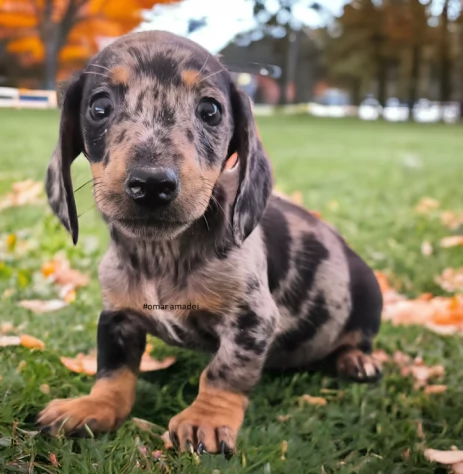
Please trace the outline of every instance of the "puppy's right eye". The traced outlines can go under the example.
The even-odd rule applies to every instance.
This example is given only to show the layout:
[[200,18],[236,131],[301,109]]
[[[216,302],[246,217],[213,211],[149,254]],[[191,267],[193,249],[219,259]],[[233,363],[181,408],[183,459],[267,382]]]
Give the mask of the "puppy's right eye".
[[100,121],[108,118],[111,114],[114,108],[111,98],[105,96],[101,96],[103,97],[98,97],[94,99],[90,106],[90,114],[93,120]]

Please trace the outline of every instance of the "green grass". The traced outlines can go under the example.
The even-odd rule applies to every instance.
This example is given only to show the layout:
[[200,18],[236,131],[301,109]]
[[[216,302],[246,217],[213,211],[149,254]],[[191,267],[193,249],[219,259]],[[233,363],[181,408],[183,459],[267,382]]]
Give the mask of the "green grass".
[[[68,372],[60,363],[59,356],[85,352],[95,346],[96,324],[101,305],[96,266],[108,242],[107,232],[93,206],[89,185],[76,193],[80,220],[80,241],[76,248],[45,205],[8,209],[0,213],[0,243],[12,232],[31,244],[24,256],[0,250],[0,294],[12,287],[15,293],[1,300],[0,321],[8,321],[46,342],[46,351],[11,348],[0,349],[0,472],[73,473],[135,473],[147,466],[138,452],[141,443],[151,450],[162,448],[162,441],[153,433],[142,431],[129,419],[117,433],[86,440],[53,440],[29,434],[36,414],[50,399],[86,394],[93,379]],[[440,337],[421,328],[394,328],[384,323],[376,345],[389,351],[400,349],[412,355],[422,354],[426,362],[445,364],[448,392],[428,397],[413,387],[413,382],[402,377],[397,368],[387,366],[384,380],[373,386],[350,385],[319,374],[265,375],[253,395],[238,442],[239,454],[230,461],[205,454],[198,465],[192,457],[169,454],[166,463],[174,473],[361,473],[384,474],[446,472],[427,462],[422,455],[417,424],[422,419],[428,447],[446,449],[463,443],[463,342],[457,337]],[[307,117],[259,118],[259,129],[274,166],[277,186],[286,192],[303,191],[305,206],[319,211],[375,269],[386,269],[395,275],[398,289],[412,296],[428,291],[440,293],[433,279],[447,266],[463,266],[463,251],[435,247],[432,257],[423,257],[419,248],[425,239],[434,244],[449,233],[435,217],[418,215],[413,208],[423,195],[438,198],[443,209],[463,210],[461,126],[367,123],[351,120],[317,120]],[[0,196],[8,192],[11,182],[26,178],[43,179],[46,165],[57,138],[58,118],[57,112],[0,110]],[[142,376],[138,383],[138,396],[133,415],[166,427],[170,418],[194,399],[199,375],[206,363],[205,357],[157,344],[155,354],[176,354],[177,362],[171,368]],[[57,312],[35,315],[17,305],[19,299],[56,297],[37,277],[41,264],[59,251],[65,251],[73,266],[92,276],[91,285],[79,291],[76,302]],[[328,406],[299,406],[296,398],[305,393],[316,396],[324,393],[321,389],[331,389]],[[75,189],[89,179],[89,166],[81,157],[73,166]],[[285,461],[281,459],[282,440],[289,442]],[[56,455],[61,467],[49,463],[49,452]],[[51,387],[48,395],[38,389],[43,383]],[[286,422],[278,421],[278,415],[292,415]],[[160,473],[159,464],[147,470]],[[410,447],[410,456],[402,456]]]

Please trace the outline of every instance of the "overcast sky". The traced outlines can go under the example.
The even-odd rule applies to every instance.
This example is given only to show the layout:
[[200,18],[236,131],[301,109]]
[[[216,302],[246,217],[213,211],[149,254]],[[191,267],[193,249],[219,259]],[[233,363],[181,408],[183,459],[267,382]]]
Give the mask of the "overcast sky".
[[[147,21],[138,29],[157,29],[170,31],[182,35],[187,35],[188,20],[195,19],[207,18],[207,25],[190,34],[189,38],[197,42],[214,54],[220,51],[237,33],[249,30],[256,24],[253,15],[253,2],[249,0],[183,0],[180,4],[168,5],[158,5],[154,7],[153,12],[147,15]],[[311,0],[301,2],[300,6],[294,10],[296,17],[309,26],[318,27],[324,19],[320,14],[307,8]],[[318,2],[323,4],[328,11],[336,15],[340,13],[345,0],[322,0]],[[275,0],[268,0],[269,10],[273,5]]]

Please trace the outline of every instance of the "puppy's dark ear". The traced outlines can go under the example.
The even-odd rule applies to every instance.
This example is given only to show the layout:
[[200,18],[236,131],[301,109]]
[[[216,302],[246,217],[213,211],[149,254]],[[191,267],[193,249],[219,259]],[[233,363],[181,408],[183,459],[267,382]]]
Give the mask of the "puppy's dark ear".
[[71,233],[74,245],[78,239],[78,219],[71,178],[71,164],[83,149],[80,124],[80,110],[83,82],[82,76],[71,79],[61,99],[61,116],[58,142],[54,150],[48,166],[46,178],[46,191],[50,207],[57,216],[65,228]]
[[262,143],[258,137],[251,107],[250,97],[237,89],[235,85],[231,83],[231,99],[235,130],[229,149],[229,156],[237,151],[239,163],[239,185],[233,208],[232,220],[234,240],[237,245],[241,245],[254,229],[262,217],[272,190],[272,175],[270,163],[263,149]]

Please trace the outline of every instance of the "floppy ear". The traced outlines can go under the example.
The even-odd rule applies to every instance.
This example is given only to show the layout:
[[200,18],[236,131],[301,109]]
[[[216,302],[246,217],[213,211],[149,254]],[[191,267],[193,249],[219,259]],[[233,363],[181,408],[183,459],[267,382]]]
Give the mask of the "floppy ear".
[[229,156],[234,152],[238,153],[239,167],[239,185],[233,208],[232,218],[234,241],[239,247],[252,232],[264,214],[272,189],[272,174],[270,164],[257,133],[252,111],[250,98],[244,92],[240,92],[232,82],[231,87],[231,100],[233,111],[235,131],[229,147]]
[[71,233],[74,245],[78,239],[78,219],[71,178],[71,164],[83,149],[80,125],[80,110],[83,81],[82,76],[72,79],[64,94],[61,110],[61,116],[58,142],[54,150],[48,166],[46,178],[46,191],[50,207],[66,229]]

